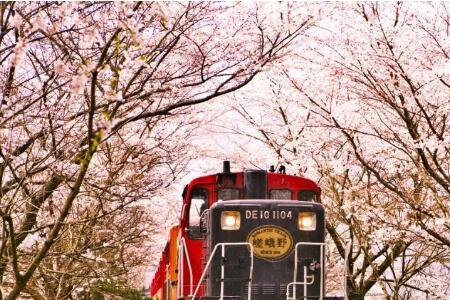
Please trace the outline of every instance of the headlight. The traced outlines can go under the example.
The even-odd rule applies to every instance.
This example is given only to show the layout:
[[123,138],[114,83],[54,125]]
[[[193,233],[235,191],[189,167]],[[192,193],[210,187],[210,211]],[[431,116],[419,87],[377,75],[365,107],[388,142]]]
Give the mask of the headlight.
[[234,211],[223,211],[221,214],[221,229],[224,230],[238,230],[240,227],[240,223],[241,219],[240,216],[240,212]]
[[316,214],[313,212],[300,212],[298,216],[298,226],[299,230],[306,231],[312,231],[316,230]]

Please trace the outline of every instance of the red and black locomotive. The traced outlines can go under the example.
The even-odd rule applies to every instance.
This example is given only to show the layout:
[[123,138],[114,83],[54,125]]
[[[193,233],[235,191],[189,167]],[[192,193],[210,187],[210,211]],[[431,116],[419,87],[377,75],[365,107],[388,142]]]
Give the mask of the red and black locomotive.
[[325,299],[324,259],[325,253],[325,213],[320,201],[320,190],[316,183],[308,179],[284,174],[282,167],[280,173],[255,170],[232,173],[228,162],[224,162],[223,173],[197,178],[187,185],[183,193],[183,207],[179,224],[171,228],[169,239],[151,285],[150,294],[154,299],[163,300],[185,299],[194,300],[230,299],[261,300]]

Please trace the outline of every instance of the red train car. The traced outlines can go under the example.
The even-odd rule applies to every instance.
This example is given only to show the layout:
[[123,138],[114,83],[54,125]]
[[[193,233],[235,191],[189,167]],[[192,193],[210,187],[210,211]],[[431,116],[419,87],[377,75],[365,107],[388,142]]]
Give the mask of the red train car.
[[224,162],[224,168],[222,173],[196,178],[185,187],[183,194],[183,205],[179,224],[172,228],[169,239],[150,287],[152,298],[160,300],[189,299],[255,299],[259,300],[292,299],[324,299],[324,255],[325,213],[320,201],[320,189],[314,181],[305,178],[260,170],[252,170],[231,173],[229,162]]

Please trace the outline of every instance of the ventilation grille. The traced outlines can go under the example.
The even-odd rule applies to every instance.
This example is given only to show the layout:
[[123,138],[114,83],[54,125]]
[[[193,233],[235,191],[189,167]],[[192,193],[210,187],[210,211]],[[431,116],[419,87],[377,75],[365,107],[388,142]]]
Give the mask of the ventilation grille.
[[[258,295],[259,293],[258,288],[259,288],[257,284],[252,284],[251,287],[251,292],[252,296]],[[247,295],[248,289],[248,284],[245,284],[244,289],[244,294]]]
[[287,285],[285,285],[281,284],[280,287],[280,295],[286,295],[287,289]]
[[[261,296],[280,296],[284,298],[286,295],[287,289],[287,285],[285,284],[278,285],[276,284],[252,284],[251,287],[251,291],[252,297],[260,295]],[[243,285],[243,294],[247,296],[248,288],[248,284]]]
[[262,287],[262,294],[265,295],[275,295],[276,291],[276,285],[274,284],[263,284]]

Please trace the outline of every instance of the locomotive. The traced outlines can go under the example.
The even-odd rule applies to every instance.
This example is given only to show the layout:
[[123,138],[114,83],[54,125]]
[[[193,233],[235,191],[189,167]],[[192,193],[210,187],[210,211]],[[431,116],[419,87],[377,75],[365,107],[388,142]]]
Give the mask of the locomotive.
[[211,300],[216,299],[265,300],[338,299],[325,296],[325,212],[320,200],[320,189],[316,183],[309,179],[285,174],[283,166],[277,173],[273,168],[268,172],[264,170],[248,170],[241,172],[231,172],[229,162],[225,160],[223,171],[217,174],[196,178],[186,186],[183,192],[183,205],[179,223],[170,229],[169,238],[150,287],[151,299],[164,300]]

